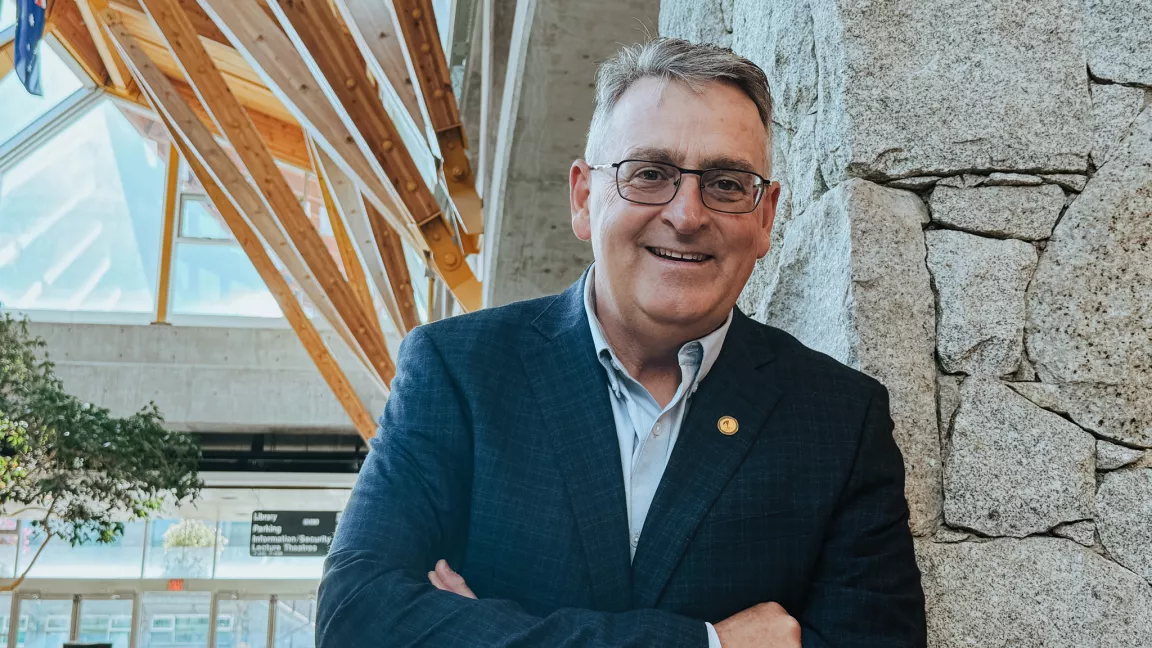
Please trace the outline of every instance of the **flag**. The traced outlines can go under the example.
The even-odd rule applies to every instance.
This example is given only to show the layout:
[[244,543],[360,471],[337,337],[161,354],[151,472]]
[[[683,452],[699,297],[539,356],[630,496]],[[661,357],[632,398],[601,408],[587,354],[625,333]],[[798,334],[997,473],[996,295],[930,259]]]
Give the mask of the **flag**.
[[39,44],[43,35],[47,0],[17,0],[17,18],[15,39],[14,66],[19,78],[28,92],[34,95],[42,96],[40,79]]

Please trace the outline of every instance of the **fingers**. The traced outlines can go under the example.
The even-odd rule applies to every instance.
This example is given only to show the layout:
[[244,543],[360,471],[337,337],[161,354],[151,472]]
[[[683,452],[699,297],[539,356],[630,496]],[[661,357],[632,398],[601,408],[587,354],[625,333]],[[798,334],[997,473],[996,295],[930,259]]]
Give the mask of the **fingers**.
[[445,591],[449,591],[469,598],[476,599],[477,597],[467,585],[462,577],[451,569],[445,560],[441,559],[437,563],[434,571],[428,572],[429,581],[438,589]]

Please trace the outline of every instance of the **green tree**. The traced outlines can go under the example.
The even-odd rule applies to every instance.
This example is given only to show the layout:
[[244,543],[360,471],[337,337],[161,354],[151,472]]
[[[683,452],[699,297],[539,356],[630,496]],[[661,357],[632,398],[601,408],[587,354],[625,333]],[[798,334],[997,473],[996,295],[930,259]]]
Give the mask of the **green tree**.
[[195,501],[202,485],[197,475],[199,446],[190,435],[168,430],[154,402],[129,417],[116,418],[107,410],[66,393],[44,349],[46,342],[30,333],[26,319],[17,319],[5,313],[0,320],[0,511],[9,516],[31,517],[45,541],[19,577],[0,587],[0,591],[10,591],[19,586],[43,550],[54,537],[73,546],[86,543],[111,543],[123,534],[125,521],[147,519],[157,514],[166,499],[176,503]]

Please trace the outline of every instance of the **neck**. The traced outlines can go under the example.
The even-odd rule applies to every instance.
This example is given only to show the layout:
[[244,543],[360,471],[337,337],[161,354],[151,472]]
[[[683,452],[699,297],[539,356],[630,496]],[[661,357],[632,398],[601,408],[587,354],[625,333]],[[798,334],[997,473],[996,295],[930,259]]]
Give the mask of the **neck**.
[[597,318],[608,342],[627,372],[645,387],[662,405],[671,399],[681,379],[678,354],[681,347],[688,342],[706,335],[724,323],[724,318],[717,322],[701,322],[694,326],[654,322],[645,318],[631,317],[616,303],[609,291],[604,288],[597,278],[593,292],[593,301]]

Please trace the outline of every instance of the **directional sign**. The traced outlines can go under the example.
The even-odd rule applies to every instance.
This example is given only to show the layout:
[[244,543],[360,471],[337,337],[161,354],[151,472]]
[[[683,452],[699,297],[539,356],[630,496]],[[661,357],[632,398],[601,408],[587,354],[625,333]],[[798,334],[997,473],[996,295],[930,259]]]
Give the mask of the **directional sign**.
[[330,549],[339,513],[331,511],[320,512],[308,511],[254,511],[252,515],[252,525],[250,539],[250,557],[325,557]]

